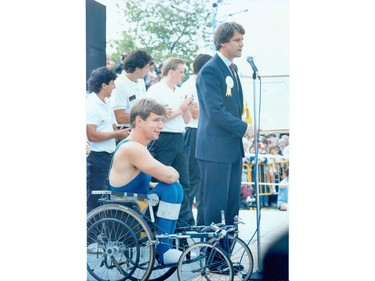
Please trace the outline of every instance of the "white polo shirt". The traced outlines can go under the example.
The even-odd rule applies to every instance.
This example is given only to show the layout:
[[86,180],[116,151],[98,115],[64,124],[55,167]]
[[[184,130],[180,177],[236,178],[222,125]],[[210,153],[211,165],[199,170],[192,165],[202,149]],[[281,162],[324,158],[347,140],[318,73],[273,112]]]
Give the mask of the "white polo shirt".
[[[163,79],[157,83],[152,85],[147,91],[147,97],[154,99],[163,105],[168,105],[173,111],[178,109],[185,99],[185,95],[183,91],[180,87],[176,86],[174,90],[173,90],[165,83],[165,79]],[[184,133],[186,124],[184,122],[183,117],[180,115],[172,119],[164,121],[164,127],[161,132]]]
[[[114,114],[112,108],[107,99],[105,103],[101,101],[95,93],[92,93],[87,96],[86,101],[86,124],[93,124],[97,126],[97,132],[113,132],[113,124],[115,124],[115,119]],[[90,142],[90,150],[97,152],[106,152],[110,153],[114,152],[116,145],[115,139],[110,139],[110,140],[95,142]]]
[[[115,81],[116,88],[112,92],[110,100],[113,110],[123,109],[126,113],[130,113],[131,108],[136,100],[146,97],[146,88],[145,84],[144,79],[137,79],[137,82],[130,80],[123,72]],[[129,126],[129,124],[117,124],[120,126],[124,125],[125,126]]]

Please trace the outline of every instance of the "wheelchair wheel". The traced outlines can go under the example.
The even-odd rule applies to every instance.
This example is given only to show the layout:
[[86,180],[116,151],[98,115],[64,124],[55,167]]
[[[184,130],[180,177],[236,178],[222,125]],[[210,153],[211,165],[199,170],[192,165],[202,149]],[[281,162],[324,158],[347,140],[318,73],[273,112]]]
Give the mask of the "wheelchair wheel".
[[[173,266],[169,267],[168,265],[162,265],[158,263],[157,259],[155,259],[153,268],[147,280],[150,281],[162,281],[166,280],[172,275],[173,275],[177,268],[177,266]],[[140,256],[142,257],[146,257],[148,256],[147,252],[147,248],[146,251],[141,245],[141,252],[144,253]],[[137,281],[140,279],[132,276],[128,278],[133,281]]]
[[168,280],[169,277],[174,274],[177,268],[177,266],[167,267],[168,266],[159,265],[157,261],[156,261],[150,276],[148,280],[151,281],[161,281]]
[[91,276],[100,281],[107,280],[113,280],[120,281],[128,279],[133,279],[142,281],[147,280],[152,270],[155,257],[155,239],[147,224],[137,212],[124,206],[116,204],[107,204],[99,207],[91,211],[87,217],[87,269]]
[[184,251],[179,260],[177,268],[178,279],[181,281],[196,280],[194,281],[203,280],[209,280],[232,281],[234,277],[233,266],[229,256],[223,249],[215,244],[204,242],[200,242],[190,246]]
[[244,241],[238,237],[234,235],[229,235],[229,239],[231,243],[230,250],[230,258],[232,262],[235,276],[235,280],[249,280],[253,270],[254,262],[252,252]]
[[124,280],[133,274],[139,261],[139,245],[135,233],[126,224],[119,220],[111,218],[105,218],[97,221],[91,225],[87,231],[88,235],[87,268],[91,275],[98,280]]
[[[149,281],[162,281],[166,280],[176,272],[177,268],[177,264],[169,266],[170,265],[160,265],[156,258],[153,270],[149,278]],[[182,252],[189,247],[189,244],[186,238],[182,238],[184,239],[173,239],[173,248],[175,248],[182,251]],[[179,241],[179,243],[176,242]]]

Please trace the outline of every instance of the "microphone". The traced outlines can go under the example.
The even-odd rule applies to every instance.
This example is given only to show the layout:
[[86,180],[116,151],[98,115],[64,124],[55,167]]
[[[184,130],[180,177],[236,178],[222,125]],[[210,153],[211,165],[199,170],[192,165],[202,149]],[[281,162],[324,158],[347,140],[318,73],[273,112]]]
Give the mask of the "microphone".
[[254,62],[254,60],[252,56],[248,56],[247,58],[247,62],[251,65],[252,68],[255,73],[258,73],[258,70]]

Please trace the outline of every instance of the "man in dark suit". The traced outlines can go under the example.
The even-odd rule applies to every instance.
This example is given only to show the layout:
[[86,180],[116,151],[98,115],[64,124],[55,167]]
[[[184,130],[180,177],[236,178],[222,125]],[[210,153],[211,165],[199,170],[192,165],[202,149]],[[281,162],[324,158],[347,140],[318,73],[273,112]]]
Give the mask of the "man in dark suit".
[[217,52],[211,60],[201,69],[196,82],[200,107],[200,116],[197,134],[196,156],[198,160],[198,164],[201,171],[203,188],[204,221],[205,225],[221,222],[221,210],[225,210],[225,224],[233,224],[234,218],[239,213],[242,160],[244,154],[242,140],[244,136],[253,137],[253,126],[242,121],[243,105],[243,96],[241,84],[237,72],[237,68],[233,63],[233,59],[242,55],[244,28],[239,24],[232,22],[227,22],[219,26],[214,35],[214,42]]

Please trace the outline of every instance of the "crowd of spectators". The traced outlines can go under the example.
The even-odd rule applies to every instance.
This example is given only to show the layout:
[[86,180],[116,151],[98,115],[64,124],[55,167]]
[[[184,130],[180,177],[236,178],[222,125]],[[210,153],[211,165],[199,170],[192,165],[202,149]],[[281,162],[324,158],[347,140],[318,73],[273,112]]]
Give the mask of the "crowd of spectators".
[[[278,207],[281,211],[277,204],[280,191],[280,183],[288,177],[289,159],[289,134],[272,134],[274,133],[260,136],[258,143],[258,181],[260,193],[260,207]],[[251,169],[251,180],[254,184],[243,184],[241,202],[242,208],[248,208],[254,205],[255,184],[255,141],[252,139],[243,138],[243,144],[245,153],[244,164],[245,162],[248,166],[244,166],[242,182],[248,182],[248,167]],[[287,194],[285,197],[287,201]]]

